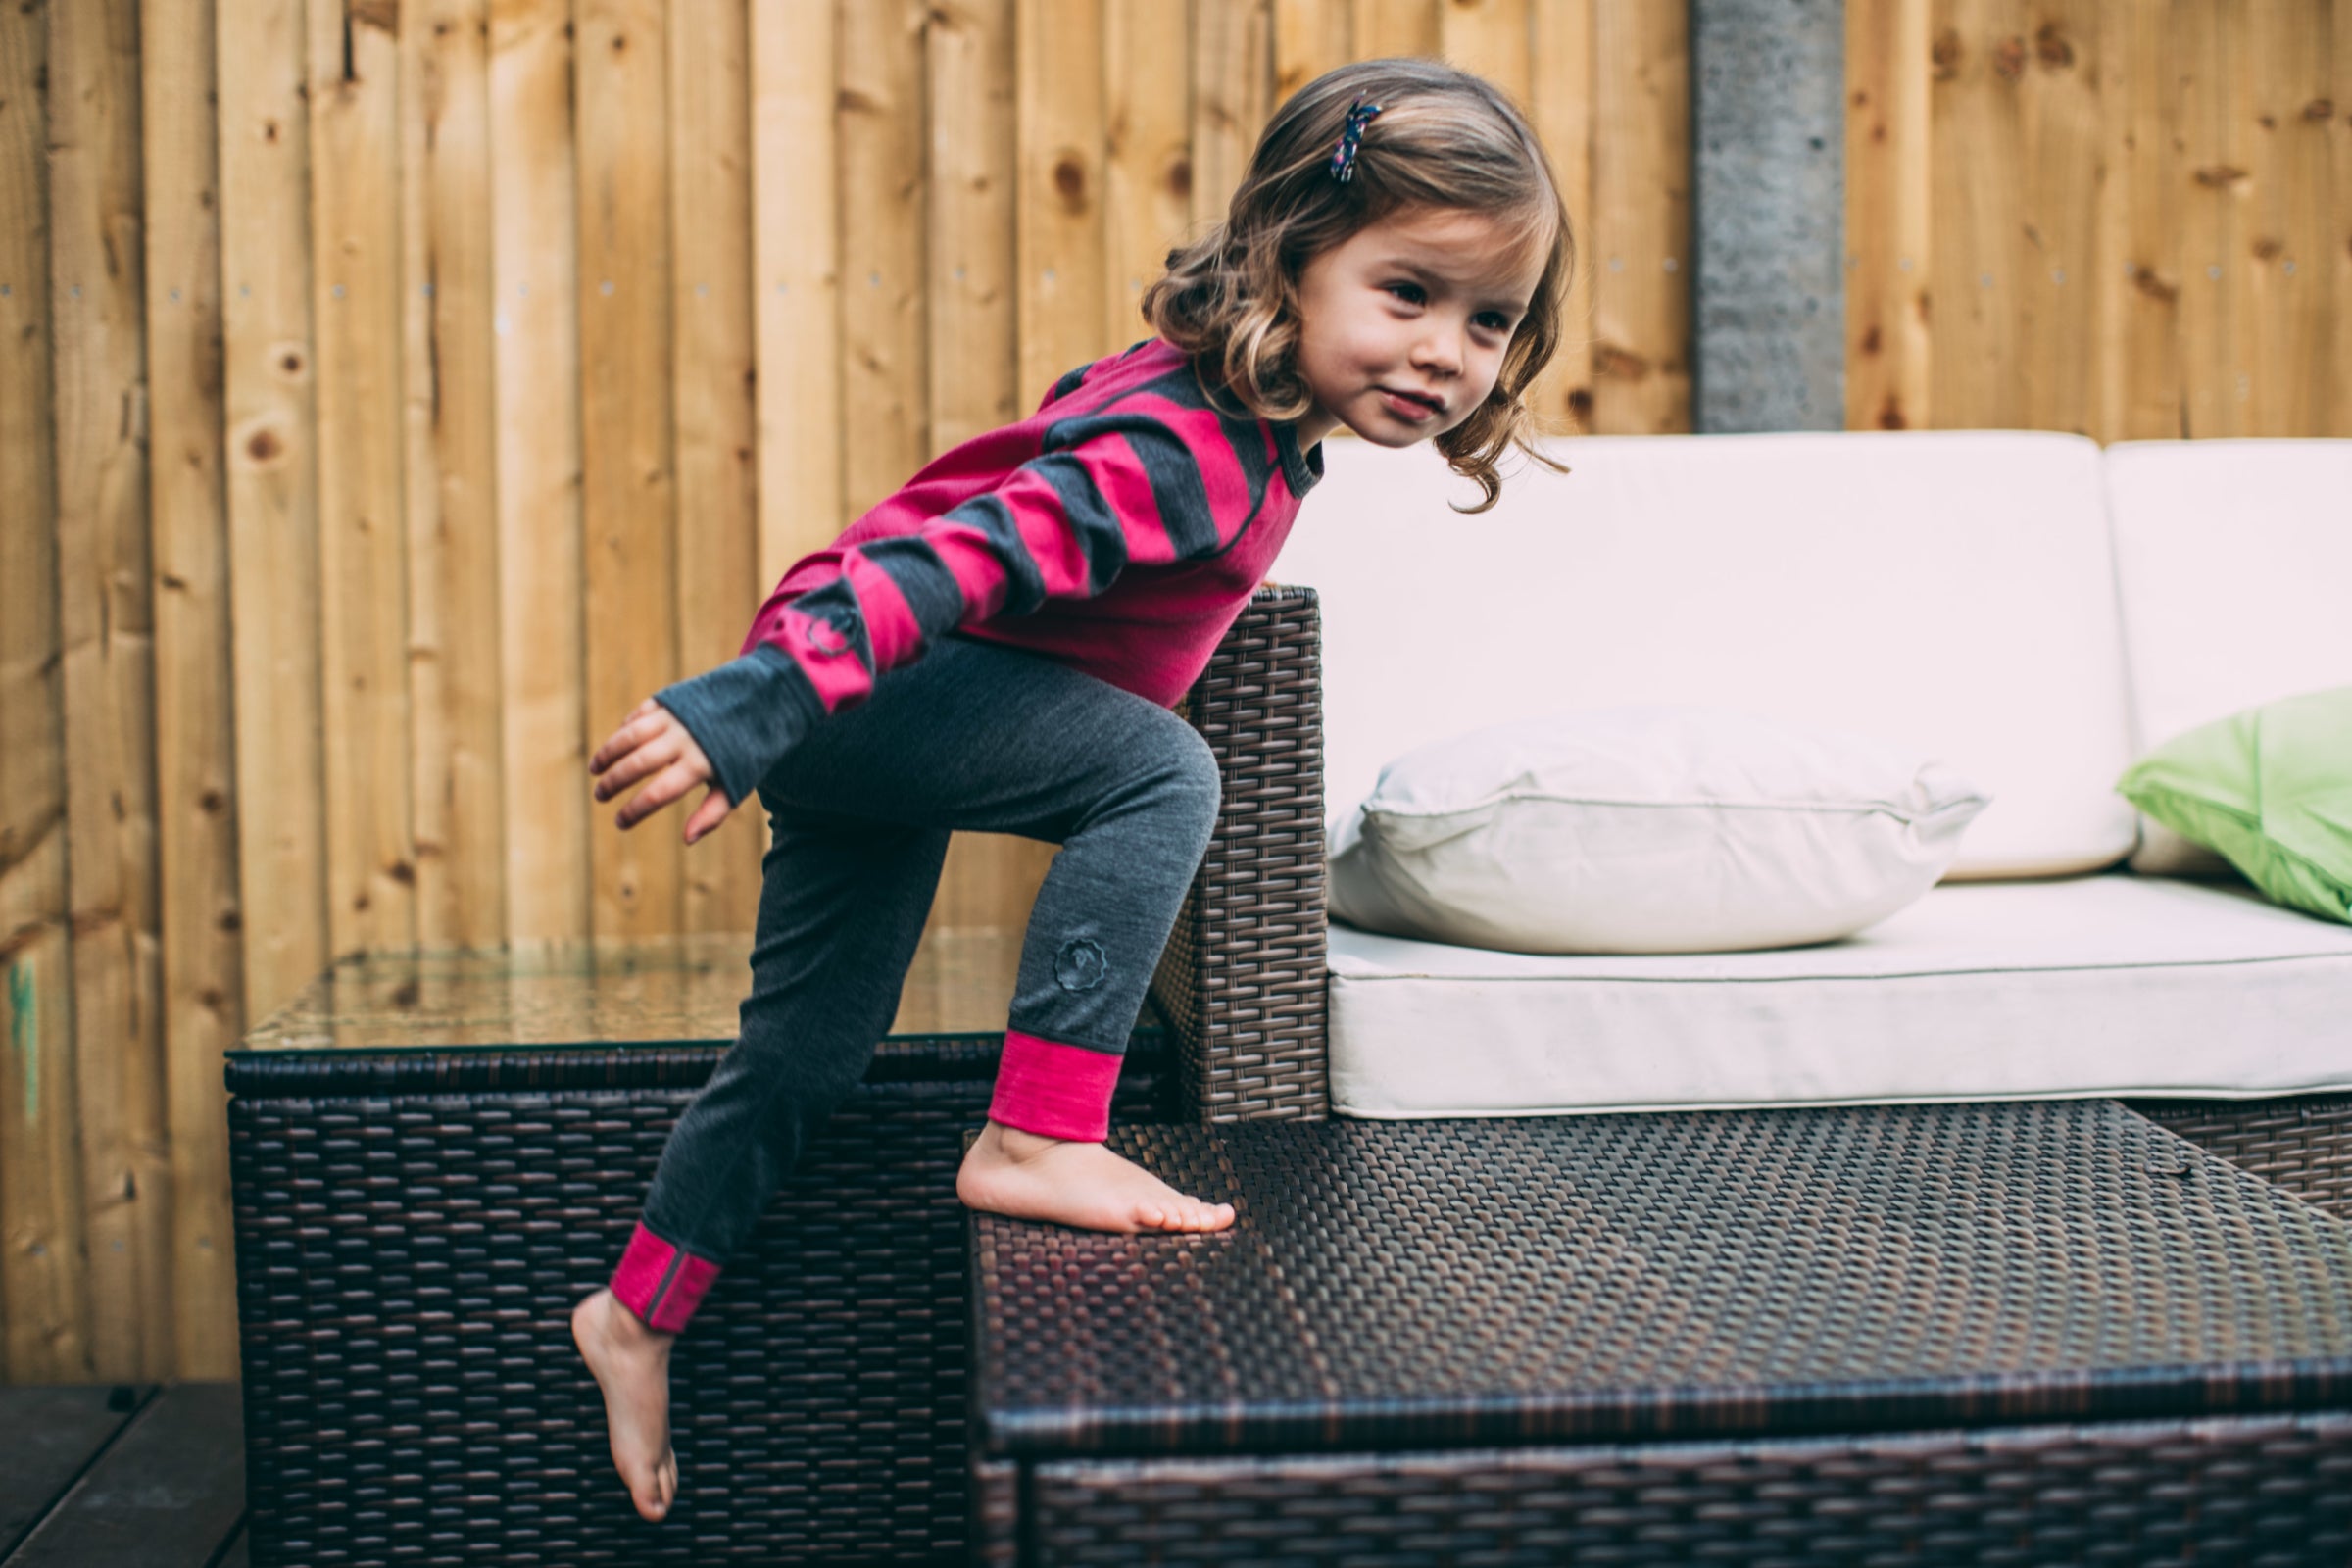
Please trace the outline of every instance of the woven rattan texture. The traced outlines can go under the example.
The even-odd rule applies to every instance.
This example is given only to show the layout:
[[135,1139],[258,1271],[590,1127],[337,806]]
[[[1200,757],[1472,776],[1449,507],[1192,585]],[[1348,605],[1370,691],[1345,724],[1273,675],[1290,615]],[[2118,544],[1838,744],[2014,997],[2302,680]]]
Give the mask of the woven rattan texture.
[[2062,1565],[2252,1564],[2336,1568],[2352,1559],[2352,1416],[2328,1415],[2016,1429],[1879,1438],[1408,1454],[1336,1460],[1041,1463],[1030,1488],[1036,1568],[1250,1564],[1283,1568],[1367,1563],[1539,1568],[1567,1564],[1839,1568],[1888,1564]]
[[2131,1109],[2340,1218],[2352,1222],[2352,1096],[2316,1096],[2257,1102],[2131,1102]]
[[971,1568],[1013,1568],[1018,1561],[1019,1491],[1020,1466],[1010,1461],[977,1461],[971,1467],[969,1486],[972,1504],[968,1558]]
[[[570,1304],[603,1283],[629,1235],[663,1143],[692,1089],[233,1100],[230,1109],[254,1563],[308,1567],[392,1563],[923,1563],[961,1560],[966,1523],[963,1374],[967,1323],[962,1212],[952,1192],[963,1132],[979,1123],[990,1088],[985,1077],[870,1084],[845,1105],[680,1341],[673,1366],[673,1420],[683,1481],[676,1510],[659,1527],[637,1520],[611,1467],[601,1401],[567,1336]],[[1126,1117],[1161,1109],[1152,1074],[1131,1063],[1117,1108]]]
[[1123,1239],[977,1216],[978,1403],[990,1455],[1283,1453],[1438,1445],[1895,1430],[2052,1419],[2129,1419],[2352,1405],[2352,1230],[2106,1101],[1417,1123],[1131,1127],[1115,1137],[1181,1187],[1238,1204],[1233,1232],[1203,1237]]
[[1268,587],[1258,591],[1223,641],[1183,708],[1219,759],[1223,797],[1218,825],[1154,979],[1154,994],[1173,1030],[1188,1117],[1217,1121],[1318,1118],[1328,1114],[1325,982],[1324,849],[1318,604],[1309,588]]
[[[635,1046],[547,1050],[502,1046],[464,1051],[323,1052],[240,1054],[227,1060],[225,1078],[231,1094],[307,1097],[363,1094],[467,1093],[639,1088],[700,1088],[728,1047],[720,1045]],[[1001,1035],[900,1036],[880,1043],[866,1074],[866,1082],[992,1081],[1003,1044]],[[1131,1038],[1129,1069],[1158,1071],[1166,1054],[1165,1031],[1149,1022]]]

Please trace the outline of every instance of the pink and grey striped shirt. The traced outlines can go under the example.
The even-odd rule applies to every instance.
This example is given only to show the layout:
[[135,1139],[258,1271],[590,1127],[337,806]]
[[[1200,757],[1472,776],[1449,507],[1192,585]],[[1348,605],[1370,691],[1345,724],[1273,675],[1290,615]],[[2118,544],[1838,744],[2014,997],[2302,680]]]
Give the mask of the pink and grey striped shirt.
[[1212,404],[1181,350],[1155,337],[1064,375],[1032,416],[967,441],[936,459],[825,548],[795,563],[760,608],[736,661],[656,694],[702,745],[728,799],[739,804],[808,725],[866,699],[882,672],[907,663],[949,631],[1036,652],[1167,707],[1182,698],[1281,550],[1303,496],[1322,477],[1321,452],[1301,453],[1295,427]]

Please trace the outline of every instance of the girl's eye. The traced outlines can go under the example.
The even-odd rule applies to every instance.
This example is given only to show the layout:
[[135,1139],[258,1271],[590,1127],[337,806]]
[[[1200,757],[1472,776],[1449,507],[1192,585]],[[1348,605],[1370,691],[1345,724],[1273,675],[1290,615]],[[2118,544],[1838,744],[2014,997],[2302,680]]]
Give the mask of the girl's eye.
[[1387,290],[1404,303],[1418,305],[1425,301],[1425,292],[1419,284],[1407,281],[1396,281],[1385,285]]
[[1512,330],[1512,324],[1508,318],[1497,312],[1486,312],[1476,318],[1476,324],[1486,330],[1506,334]]

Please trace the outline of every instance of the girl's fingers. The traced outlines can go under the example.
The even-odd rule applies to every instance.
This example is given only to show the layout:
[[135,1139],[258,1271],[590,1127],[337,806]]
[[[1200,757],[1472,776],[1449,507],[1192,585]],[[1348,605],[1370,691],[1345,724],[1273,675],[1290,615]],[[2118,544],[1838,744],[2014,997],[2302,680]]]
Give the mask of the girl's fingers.
[[659,771],[622,808],[617,821],[624,829],[682,798],[698,781],[690,768],[674,763]]
[[713,784],[688,819],[685,829],[685,842],[691,845],[714,830],[734,808],[724,792]]
[[668,806],[682,792],[666,787],[670,782],[667,773],[658,774],[621,807],[615,817],[615,824],[625,831],[637,822]]
[[675,735],[658,732],[612,762],[599,778],[594,788],[595,798],[600,801],[618,795],[635,782],[676,761],[681,754]]
[[592,774],[599,773],[615,759],[626,755],[648,739],[662,732],[669,725],[665,709],[649,696],[603,744],[592,757],[589,764]]
[[601,773],[612,761],[633,750],[637,742],[633,734],[634,722],[625,723],[611,734],[598,748],[589,760],[589,767],[592,775]]

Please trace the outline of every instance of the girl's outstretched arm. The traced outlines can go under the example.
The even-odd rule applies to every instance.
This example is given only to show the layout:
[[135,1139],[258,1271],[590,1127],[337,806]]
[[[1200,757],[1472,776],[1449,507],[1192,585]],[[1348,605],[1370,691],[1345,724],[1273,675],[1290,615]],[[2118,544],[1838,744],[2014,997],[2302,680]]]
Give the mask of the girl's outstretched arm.
[[[768,597],[738,659],[657,694],[705,746],[720,789],[739,801],[808,727],[866,699],[881,672],[913,661],[939,634],[1004,615],[1026,615],[1048,601],[1100,596],[1128,566],[1205,559],[1223,551],[1248,524],[1264,493],[1244,471],[1213,413],[1122,407],[1065,419],[1047,431],[1044,450],[997,484],[908,531],[841,544],[802,559]],[[1182,432],[1187,420],[1205,426],[1190,443]]]
[[[615,796],[642,778],[651,780],[616,812],[616,825],[624,830],[684,796],[694,786],[714,781],[710,763],[685,725],[649,696],[588,760],[590,773],[598,778],[593,794],[599,803]],[[683,841],[690,845],[716,829],[735,807],[724,791],[712,786],[688,817]]]

